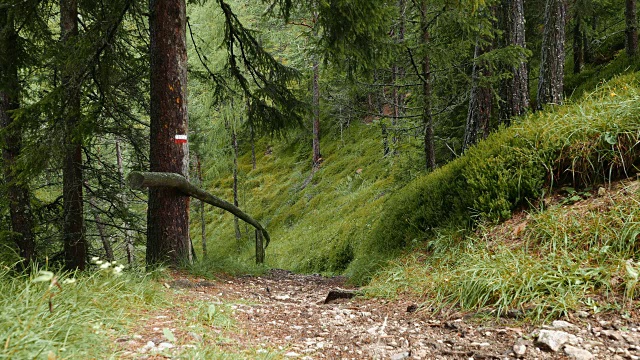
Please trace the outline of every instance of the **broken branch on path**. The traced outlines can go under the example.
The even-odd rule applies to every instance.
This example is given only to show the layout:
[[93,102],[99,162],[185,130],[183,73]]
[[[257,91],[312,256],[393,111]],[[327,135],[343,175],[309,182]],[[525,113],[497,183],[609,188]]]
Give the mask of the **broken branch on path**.
[[[220,208],[229,212],[256,228],[256,236],[261,239],[256,244],[262,249],[256,249],[257,261],[261,263],[264,259],[264,251],[268,246],[270,242],[270,238],[265,228],[257,221],[232,204],[217,197],[199,188],[192,184],[183,176],[176,173],[154,172],[143,172],[135,171],[130,173],[127,179],[128,184],[132,189],[139,190],[149,187],[166,187],[173,188],[188,196],[194,197],[213,206]],[[265,241],[264,247],[262,247],[261,237],[264,237]]]

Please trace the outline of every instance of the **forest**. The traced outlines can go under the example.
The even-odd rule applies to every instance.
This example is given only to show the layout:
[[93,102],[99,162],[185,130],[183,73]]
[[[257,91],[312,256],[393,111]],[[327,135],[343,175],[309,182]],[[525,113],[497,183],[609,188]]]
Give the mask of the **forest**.
[[640,315],[636,290],[640,265],[637,244],[640,237],[640,72],[636,0],[146,0],[0,0],[0,191],[0,358],[203,358],[394,358],[640,358]]

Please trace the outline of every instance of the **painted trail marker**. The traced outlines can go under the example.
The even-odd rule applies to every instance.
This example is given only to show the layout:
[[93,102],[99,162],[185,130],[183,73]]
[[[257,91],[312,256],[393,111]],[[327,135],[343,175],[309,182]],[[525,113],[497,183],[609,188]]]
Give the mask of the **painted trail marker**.
[[187,143],[187,135],[175,135],[175,143],[178,144],[182,144]]

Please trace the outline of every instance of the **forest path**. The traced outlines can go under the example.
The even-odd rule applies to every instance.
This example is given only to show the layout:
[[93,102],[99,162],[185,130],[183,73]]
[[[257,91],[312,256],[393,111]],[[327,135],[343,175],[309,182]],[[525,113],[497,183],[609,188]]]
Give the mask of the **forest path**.
[[[565,353],[572,346],[561,346],[557,352],[545,351],[532,343],[535,336],[541,329],[512,320],[491,318],[482,322],[455,314],[438,319],[429,318],[427,312],[416,310],[417,305],[408,300],[368,299],[364,298],[342,299],[324,305],[324,301],[330,291],[344,286],[344,278],[325,278],[318,275],[300,275],[282,270],[272,270],[264,276],[245,276],[209,281],[174,273],[174,280],[166,283],[174,306],[138,315],[141,319],[134,335],[116,340],[122,358],[174,358],[319,359],[514,359],[516,350],[525,352],[518,357],[530,359],[576,358]],[[571,321],[578,324],[546,326],[553,331],[565,332],[579,339],[572,342],[578,350],[589,349],[596,358],[611,359],[617,356],[638,355],[640,339],[637,332],[631,332],[627,327],[604,320],[575,318]],[[605,335],[588,330],[599,324]],[[611,325],[609,331],[604,323]]]

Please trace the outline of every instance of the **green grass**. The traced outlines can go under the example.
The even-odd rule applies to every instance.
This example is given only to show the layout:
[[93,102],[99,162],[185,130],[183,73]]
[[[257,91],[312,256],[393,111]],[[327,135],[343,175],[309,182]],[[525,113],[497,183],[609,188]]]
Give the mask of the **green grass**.
[[[633,296],[636,285],[638,264],[627,261],[636,259],[639,248],[640,222],[640,183],[636,182],[615,193],[569,206],[563,202],[542,210],[532,212],[518,224],[484,227],[473,233],[443,229],[418,252],[412,253],[392,262],[391,266],[376,276],[367,289],[371,296],[393,297],[408,293],[423,299],[426,305],[436,310],[453,307],[469,311],[488,311],[498,317],[510,310],[519,310],[533,319],[553,318],[578,309],[598,312],[613,308],[622,309]],[[522,224],[526,225],[517,236],[512,235],[515,228]]]
[[114,276],[107,270],[79,274],[61,273],[48,280],[52,273],[37,281],[38,277],[25,275],[13,276],[6,267],[0,270],[0,336],[0,358],[22,359],[43,358],[69,358],[73,359],[108,358],[112,355],[113,341],[117,336],[125,333],[134,320],[130,316],[137,311],[161,306],[166,299],[157,283],[149,280],[149,276],[141,273],[127,272],[119,276]]
[[[270,144],[264,139],[257,144],[258,166],[256,170],[251,170],[250,153],[240,157],[240,208],[266,225],[272,239],[266,255],[267,266],[305,272],[340,273],[351,263],[359,246],[368,235],[374,220],[381,209],[385,197],[398,185],[394,183],[388,159],[383,158],[380,142],[379,128],[372,125],[354,124],[344,132],[342,137],[338,134],[327,135],[322,142],[322,151],[326,156],[320,168],[312,175],[309,148],[306,139],[292,139],[272,145],[272,154],[265,154],[265,150]],[[209,257],[203,265],[196,265],[200,270],[219,269],[232,273],[256,271],[246,266],[254,263],[254,247],[253,228],[248,228],[241,222],[243,237],[240,241],[236,240],[231,215],[209,208],[206,213]],[[231,199],[231,177],[225,177],[206,184],[209,190],[226,199]],[[191,230],[198,252],[200,252],[200,228],[199,217],[194,210]]]

